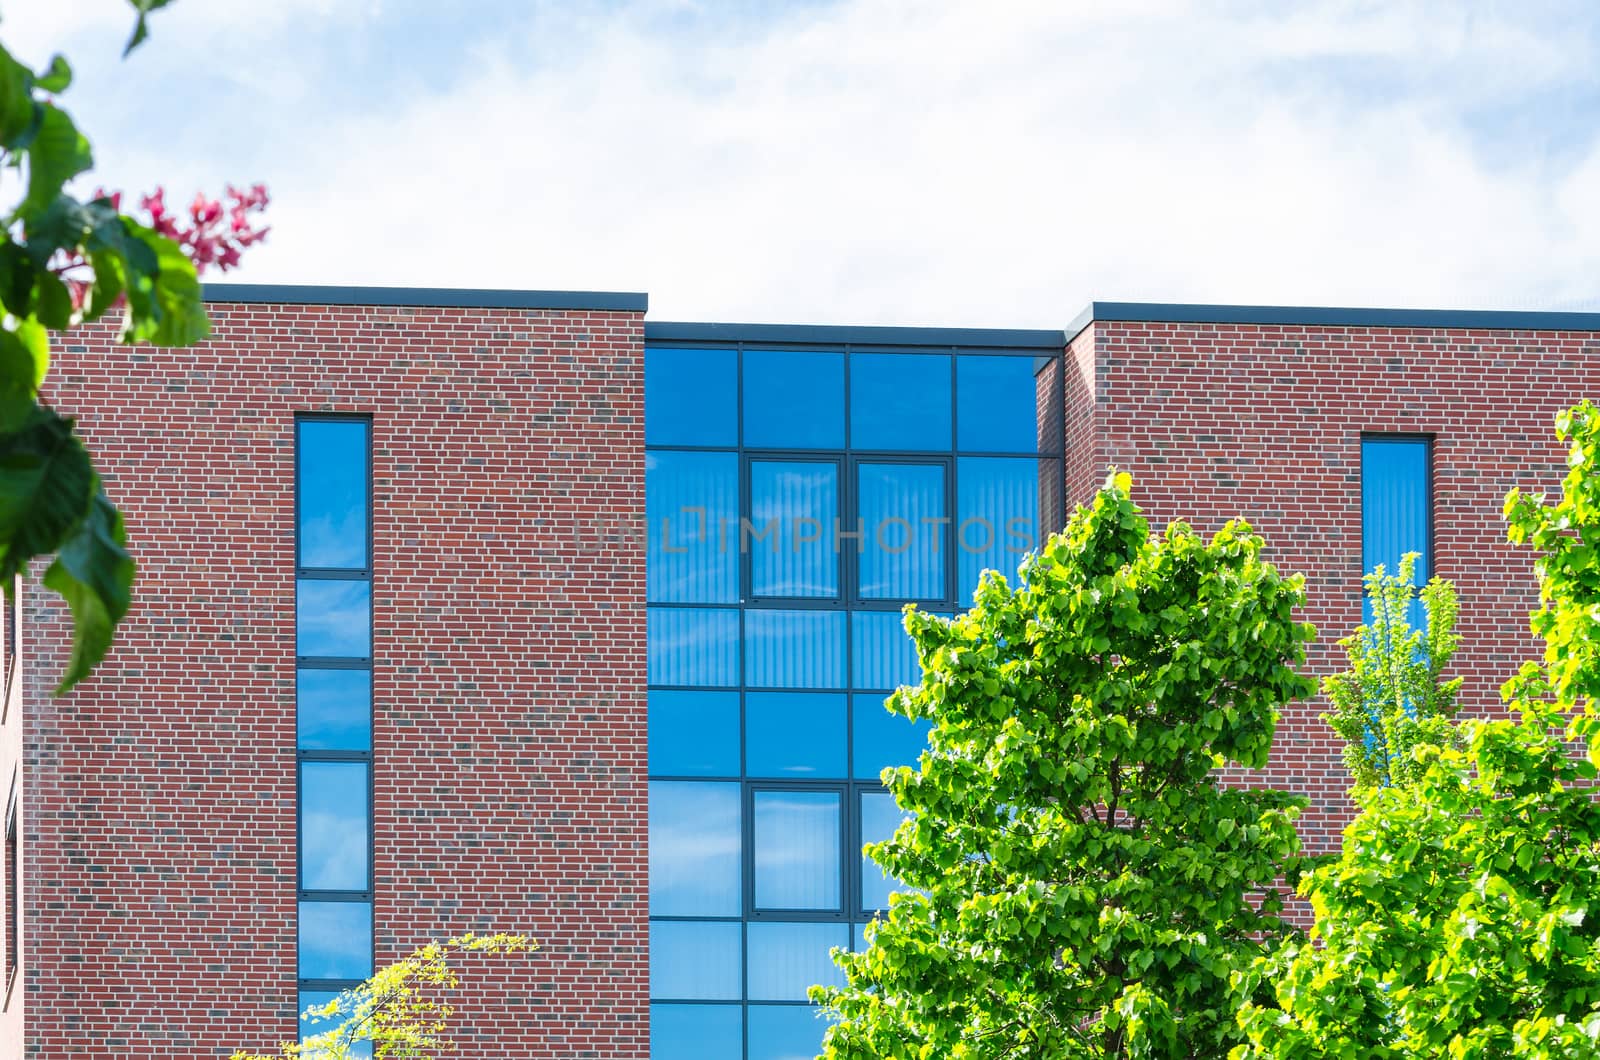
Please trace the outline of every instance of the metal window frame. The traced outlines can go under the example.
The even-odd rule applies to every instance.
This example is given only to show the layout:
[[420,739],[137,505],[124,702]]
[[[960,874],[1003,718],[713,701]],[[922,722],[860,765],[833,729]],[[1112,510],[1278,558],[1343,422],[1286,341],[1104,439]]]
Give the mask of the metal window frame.
[[[293,418],[294,502],[296,729],[295,777],[296,798],[295,859],[296,929],[296,1039],[300,1037],[298,997],[301,990],[344,991],[359,985],[364,979],[331,979],[299,977],[299,904],[307,901],[364,903],[373,909],[369,967],[376,970],[377,944],[375,905],[376,842],[375,784],[376,764],[372,746],[376,728],[375,687],[368,681],[368,747],[367,751],[305,750],[298,746],[298,677],[301,670],[322,669],[364,670],[375,677],[375,550],[374,546],[375,498],[375,420],[371,413],[317,412],[297,412]],[[310,422],[357,423],[365,427],[366,455],[366,566],[362,568],[301,567],[302,483],[301,424]],[[368,888],[362,891],[311,891],[303,888],[303,803],[301,799],[302,767],[306,761],[361,761],[367,764],[367,797],[368,839],[367,862]],[[368,656],[303,656],[299,654],[299,587],[301,580],[365,581],[369,586]]]
[[[847,618],[843,649],[843,687],[772,688],[751,684],[745,647],[747,614],[759,610],[871,612],[898,611],[907,601],[933,613],[959,612],[960,560],[956,528],[959,463],[961,457],[1028,459],[1041,468],[1038,544],[1064,524],[1071,502],[1067,491],[1065,381],[1068,364],[1065,341],[1042,348],[1010,343],[991,346],[917,342],[896,330],[891,341],[809,341],[798,335],[762,341],[754,335],[743,339],[732,326],[726,334],[708,336],[668,333],[646,337],[646,357],[652,349],[734,351],[735,437],[732,445],[645,444],[646,451],[735,453],[739,461],[738,512],[747,519],[752,509],[749,470],[752,459],[813,463],[833,460],[840,465],[839,513],[842,523],[852,529],[859,502],[859,465],[938,463],[945,467],[946,594],[941,600],[863,599],[859,594],[857,558],[850,549],[841,547],[838,598],[753,596],[748,554],[739,558],[739,603],[646,600],[648,608],[733,609],[738,615],[739,647],[732,685],[647,684],[647,690],[738,692],[738,776],[647,774],[650,781],[740,783],[741,910],[738,916],[650,915],[651,921],[740,923],[740,999],[650,998],[650,1005],[720,1005],[741,1009],[741,1042],[749,1055],[751,1007],[807,1007],[807,1001],[752,1001],[749,997],[749,924],[765,922],[832,923],[843,925],[853,948],[861,926],[885,912],[861,907],[861,795],[886,790],[880,781],[855,778],[855,703],[857,696],[887,697],[893,689],[856,687],[854,618]],[[756,790],[838,791],[841,801],[840,906],[837,911],[771,910],[754,908],[754,802]],[[940,450],[857,450],[852,442],[851,361],[853,352],[949,354],[951,447]],[[749,352],[842,353],[844,446],[840,449],[747,445],[745,354]],[[751,777],[748,770],[748,693],[769,692],[843,693],[845,700],[846,777],[811,780]],[[960,447],[960,357],[1029,357],[1036,376],[1050,368],[1056,372],[1047,397],[1054,444],[1031,451],[968,450]]]
[[17,770],[14,766],[5,812],[4,858],[5,914],[6,1006],[8,1010],[12,993],[21,965],[20,945],[21,923],[20,906],[21,892],[19,879],[21,864],[18,822],[19,795]]

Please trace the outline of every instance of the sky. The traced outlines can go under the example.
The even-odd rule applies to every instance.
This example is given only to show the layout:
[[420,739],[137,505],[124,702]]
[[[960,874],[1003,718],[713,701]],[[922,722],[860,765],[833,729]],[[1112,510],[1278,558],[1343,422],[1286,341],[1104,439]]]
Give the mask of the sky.
[[568,0],[181,0],[151,17],[152,39],[125,61],[118,57],[133,20],[124,0],[0,0],[0,42],[37,67],[60,50],[79,74],[61,100],[93,142],[98,168],[87,183],[140,191],[162,183],[173,201],[232,182],[270,186],[272,235],[221,281],[649,292],[651,319],[1062,328],[1091,300],[1527,309],[1600,309],[1600,4],[1572,2],[1176,0]]

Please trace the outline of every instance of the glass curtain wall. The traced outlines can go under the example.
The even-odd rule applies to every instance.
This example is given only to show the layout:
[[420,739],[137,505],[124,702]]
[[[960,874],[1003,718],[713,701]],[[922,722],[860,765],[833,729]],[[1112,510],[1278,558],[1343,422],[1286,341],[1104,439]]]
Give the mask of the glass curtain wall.
[[861,845],[893,834],[901,813],[878,779],[884,767],[916,764],[926,730],[884,710],[891,689],[920,680],[915,653],[899,622],[905,602],[945,615],[960,610],[986,567],[1013,574],[1021,557],[1061,524],[1061,358],[1035,350],[653,343],[646,350],[646,440],[652,1053],[656,1060],[814,1057],[824,1028],[805,995],[810,984],[839,982],[829,949],[861,945],[863,925],[884,908],[894,884],[861,854]]

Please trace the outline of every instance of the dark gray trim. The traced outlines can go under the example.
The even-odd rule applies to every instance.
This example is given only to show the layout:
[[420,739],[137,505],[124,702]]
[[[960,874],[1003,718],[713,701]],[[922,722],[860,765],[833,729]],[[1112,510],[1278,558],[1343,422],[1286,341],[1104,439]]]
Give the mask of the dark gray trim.
[[1600,332],[1600,312],[1560,311],[1439,310],[1429,309],[1228,305],[1097,301],[1089,304],[1065,330],[1069,342],[1095,321],[1126,322],[1250,324],[1349,327],[1451,328],[1456,329],[1580,331]]
[[826,345],[991,348],[1025,350],[1048,349],[1058,352],[1065,346],[1066,335],[1059,330],[995,329],[875,326],[798,325],[646,321],[645,340],[666,342],[767,343],[783,345]]
[[230,284],[204,283],[202,296],[207,303],[338,305],[360,305],[410,307],[483,308],[608,311],[645,313],[649,297],[643,292],[541,291],[283,284]]

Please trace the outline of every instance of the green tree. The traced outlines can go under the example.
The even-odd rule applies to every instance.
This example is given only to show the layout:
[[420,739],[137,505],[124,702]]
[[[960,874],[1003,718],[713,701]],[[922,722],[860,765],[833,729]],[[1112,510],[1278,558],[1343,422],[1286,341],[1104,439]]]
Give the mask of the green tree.
[[525,936],[510,934],[477,935],[470,933],[443,942],[424,945],[409,957],[381,969],[365,983],[307,1011],[308,1023],[328,1025],[300,1042],[283,1042],[278,1053],[270,1055],[236,1051],[230,1060],[347,1060],[364,1044],[376,1060],[422,1060],[456,1048],[447,1031],[453,1009],[439,994],[460,989],[455,963],[459,957],[476,954],[501,955],[532,952],[538,946]]
[[1317,917],[1309,941],[1272,954],[1238,977],[1241,992],[1251,997],[1238,1016],[1249,1042],[1233,1051],[1234,1060],[1310,1060],[1336,1057],[1573,1060],[1600,1055],[1600,801],[1595,800],[1594,693],[1600,686],[1600,637],[1596,636],[1600,578],[1591,543],[1600,540],[1600,421],[1587,402],[1558,419],[1558,435],[1570,443],[1568,476],[1555,503],[1513,492],[1505,503],[1511,540],[1537,547],[1542,604],[1532,623],[1546,642],[1545,665],[1528,663],[1501,688],[1512,718],[1472,720],[1441,730],[1435,746],[1417,741],[1390,787],[1357,786],[1358,813],[1337,859],[1307,876],[1303,888]]
[[1296,671],[1313,630],[1292,616],[1304,599],[1300,577],[1283,577],[1261,558],[1262,542],[1243,523],[1230,523],[1207,542],[1180,523],[1155,540],[1129,495],[1129,476],[1120,473],[1023,567],[1015,589],[1001,575],[985,575],[969,613],[950,621],[909,610],[905,619],[925,670],[921,685],[896,692],[889,709],[934,723],[920,768],[885,772],[888,786],[909,817],[891,840],[867,848],[873,859],[915,891],[897,894],[861,954],[835,953],[848,978],[844,988],[812,990],[838,1020],[825,1035],[828,1058],[1045,1058],[1222,1056],[1237,1038],[1229,975],[1295,934],[1282,917],[1277,882],[1299,871],[1294,822],[1303,800],[1277,791],[1227,788],[1216,772],[1227,760],[1254,767],[1265,763],[1281,704],[1315,691]]
[[[128,609],[135,566],[126,549],[122,516],[107,495],[74,423],[38,401],[50,362],[51,332],[122,309],[122,340],[180,347],[206,338],[209,328],[195,268],[181,244],[121,213],[110,198],[79,199],[64,189],[94,166],[90,144],[56,99],[71,85],[72,72],[64,57],[55,56],[44,70],[32,71],[0,46],[0,163],[20,175],[0,238],[0,578],[7,590],[33,559],[54,554],[42,583],[68,601],[74,620],[73,649],[58,692],[81,680],[109,649],[115,627]],[[145,37],[147,13],[168,0],[132,0],[138,18],[129,51]],[[93,274],[80,305],[63,273],[81,263]]]
[[1357,788],[1415,781],[1424,767],[1411,754],[1420,745],[1452,746],[1457,737],[1451,721],[1462,679],[1443,677],[1460,640],[1454,631],[1457,603],[1453,585],[1436,577],[1420,592],[1426,620],[1423,630],[1413,629],[1409,620],[1413,605],[1415,552],[1402,557],[1397,575],[1389,575],[1382,564],[1363,578],[1373,618],[1338,643],[1347,653],[1351,669],[1325,678],[1321,686],[1333,704],[1332,712],[1322,716],[1345,742],[1343,757]]

